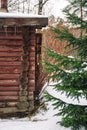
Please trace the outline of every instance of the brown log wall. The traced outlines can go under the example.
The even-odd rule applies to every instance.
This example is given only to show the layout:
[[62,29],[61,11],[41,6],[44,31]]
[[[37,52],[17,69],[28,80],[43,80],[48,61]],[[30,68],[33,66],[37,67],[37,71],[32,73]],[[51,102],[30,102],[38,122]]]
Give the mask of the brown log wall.
[[13,107],[15,107],[16,106],[19,99],[19,79],[21,71],[21,62],[22,50],[23,50],[22,48],[23,42],[21,34],[21,30],[19,28],[17,31],[13,31],[16,30],[15,27],[3,28],[5,27],[1,28],[0,29],[0,108]]
[[4,113],[13,112],[31,111],[34,107],[34,103],[35,95],[36,91],[40,92],[39,91],[37,87],[36,89],[39,76],[39,72],[38,63],[40,59],[38,59],[38,57],[42,53],[37,51],[40,50],[39,46],[41,46],[41,40],[38,44],[37,36],[35,31],[35,27],[25,26],[19,27],[15,27],[16,26],[12,27],[0,28],[0,112],[3,111]]

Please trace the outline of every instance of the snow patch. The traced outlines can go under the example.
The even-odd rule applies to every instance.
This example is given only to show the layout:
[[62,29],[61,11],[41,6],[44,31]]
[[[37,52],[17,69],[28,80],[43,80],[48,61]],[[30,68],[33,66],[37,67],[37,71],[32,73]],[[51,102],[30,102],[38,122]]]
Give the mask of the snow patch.
[[[52,85],[56,84],[55,83],[54,81],[54,83],[50,83],[48,87],[46,89],[47,92],[56,98],[57,98],[69,104],[79,105],[83,106],[87,105],[87,100],[84,98],[79,98],[79,102],[77,99],[73,99],[69,97],[67,99],[66,93],[61,94],[61,92],[59,92],[54,89],[53,89]],[[51,86],[50,87],[50,85],[51,85]]]
[[24,13],[12,13],[4,12],[0,12],[0,18],[47,18],[47,16],[41,15],[28,14]]

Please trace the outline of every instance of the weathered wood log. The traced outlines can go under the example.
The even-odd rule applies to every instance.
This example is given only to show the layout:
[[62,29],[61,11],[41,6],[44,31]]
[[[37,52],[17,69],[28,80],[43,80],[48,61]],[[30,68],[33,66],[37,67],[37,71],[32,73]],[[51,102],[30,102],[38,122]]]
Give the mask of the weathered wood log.
[[3,79],[18,79],[19,78],[19,74],[0,74],[0,80]]
[[29,86],[28,92],[29,91],[30,92],[35,91],[35,88],[33,86]]
[[18,91],[0,91],[0,96],[18,96]]
[[[20,41],[12,39],[10,40],[3,40],[6,38],[2,39],[2,41],[0,38],[0,45],[4,45],[8,47],[17,47],[21,46],[23,41],[19,40]],[[9,41],[10,41],[10,42],[9,43]]]
[[0,40],[22,40],[22,36],[12,35],[14,36],[0,36]]
[[7,66],[0,66],[0,74],[10,74],[8,73],[13,74],[20,74],[21,70],[21,67],[16,65],[17,66],[9,66],[11,67]]
[[15,56],[16,58],[18,56],[19,57],[23,54],[20,52],[15,52],[17,53],[13,52],[0,52],[0,57],[6,57],[11,56],[9,57],[13,56],[11,57]]
[[[0,52],[22,52],[22,48],[20,47],[10,47],[9,45],[9,47],[5,45],[0,45]],[[32,47],[32,49],[33,49],[33,48]]]
[[15,86],[19,85],[19,84],[18,80],[0,80],[0,86],[3,86],[1,85],[6,86],[12,86],[17,85]]
[[9,107],[16,107],[17,106],[17,102],[8,102],[5,104]]
[[21,63],[21,57],[0,57],[0,63],[1,61],[5,62],[3,61],[8,62],[19,62],[20,61]]
[[35,52],[30,52],[30,57],[35,57]]
[[32,52],[34,51],[35,53],[35,46],[30,46],[29,51]]
[[29,82],[29,87],[35,87],[35,80],[34,79],[30,79]]
[[32,79],[36,80],[35,79],[35,74],[33,73],[34,74],[30,73],[29,76],[29,80]]
[[18,100],[18,97],[20,96],[0,96],[0,101],[9,101]]
[[19,91],[19,86],[2,86],[4,87],[0,86],[0,90],[1,92],[4,91]]
[[20,66],[21,64],[21,62],[7,62],[3,61],[5,62],[0,62],[0,66],[8,66],[6,65],[11,66]]

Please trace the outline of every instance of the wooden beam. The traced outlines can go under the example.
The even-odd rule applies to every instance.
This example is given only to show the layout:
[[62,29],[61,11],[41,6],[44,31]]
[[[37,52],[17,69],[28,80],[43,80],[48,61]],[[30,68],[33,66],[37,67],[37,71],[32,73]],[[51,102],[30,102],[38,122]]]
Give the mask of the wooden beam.
[[48,23],[48,19],[46,18],[0,18],[0,26],[14,26],[12,25],[19,26],[36,26],[37,28],[46,26]]

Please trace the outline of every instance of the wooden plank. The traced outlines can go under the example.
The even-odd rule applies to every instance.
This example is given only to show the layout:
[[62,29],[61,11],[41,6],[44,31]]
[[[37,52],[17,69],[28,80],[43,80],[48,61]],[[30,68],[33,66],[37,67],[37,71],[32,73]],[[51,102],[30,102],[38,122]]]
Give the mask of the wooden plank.
[[22,53],[20,52],[0,52],[0,57],[6,57],[11,56],[9,57],[17,56],[15,57],[19,56],[18,57],[22,55]]
[[19,85],[18,80],[0,80],[0,86],[12,86],[17,85],[15,86]]
[[18,96],[19,93],[15,91],[9,91],[7,92],[3,91],[5,92],[0,92],[0,96]]
[[30,63],[30,67],[31,66],[35,67],[35,62],[31,61]]
[[0,101],[6,101],[11,100],[9,101],[18,100],[18,96],[0,96]]
[[31,79],[29,81],[29,87],[35,87],[35,80]]
[[0,36],[0,39],[3,40],[22,40],[22,36],[16,35],[12,35],[14,36]]
[[[21,33],[22,33],[21,29],[20,31],[18,30],[17,29],[15,33],[15,28],[12,29],[8,28],[7,29],[7,33],[14,33],[14,34],[18,33],[16,34]],[[5,29],[0,29],[0,33],[2,33],[6,34],[6,33]]]
[[18,103],[14,101],[14,102],[11,101],[6,103],[4,102],[0,102],[0,109],[3,108],[8,107],[6,106],[11,107],[15,107],[17,104]]
[[9,47],[4,45],[3,47],[1,44],[0,48],[0,52],[4,52],[2,51],[7,52],[22,52],[22,47]]
[[15,107],[16,106],[18,102],[7,102],[7,106],[10,107]]
[[21,62],[0,62],[0,66],[8,66],[6,65],[11,66],[20,66],[21,64]]
[[16,91],[3,91],[5,92],[1,91],[3,92],[0,91],[0,96],[18,96],[19,93]]
[[1,87],[0,85],[0,91],[19,91],[19,86],[9,86],[11,87],[6,86],[5,88],[5,86]]
[[29,50],[30,52],[34,51],[35,53],[35,46],[30,46]]
[[29,73],[29,79],[35,79],[35,75],[31,73]]
[[29,57],[29,60],[35,62],[35,56],[31,57]]
[[5,73],[10,74],[8,73],[13,74],[20,74],[21,72],[21,68],[17,66],[13,67],[15,66],[8,67],[10,66],[7,67],[6,65],[6,67],[4,66],[1,67],[0,65],[0,74],[7,74]]
[[30,57],[35,57],[35,52],[30,52]]
[[28,90],[30,91],[28,92],[35,91],[35,87],[34,86],[30,86]]
[[18,40],[1,40],[0,38],[0,45],[3,45],[12,47],[17,46],[15,47],[19,46],[22,46],[23,42],[24,41]]
[[21,61],[21,57],[0,57],[0,62],[3,61],[7,62],[11,61],[12,62],[17,61]]
[[4,17],[3,19],[3,16],[0,22],[0,26],[4,25],[4,24],[8,26],[9,28],[10,25],[13,26],[11,25],[15,26],[13,25],[20,26],[18,25],[25,26],[30,26],[34,27],[39,28],[46,26],[48,23],[48,18],[46,17],[37,17],[39,16],[34,17],[30,18],[32,17],[26,18],[28,17],[24,18],[26,17],[23,18],[23,15],[20,19],[18,15],[18,18],[16,15],[16,18],[10,17],[9,19],[8,16]]
[[3,79],[18,79],[20,75],[18,74],[0,74],[0,80]]
[[[22,28],[20,27],[11,26],[7,27],[7,32],[14,32],[16,28],[17,33],[18,32],[22,32]],[[6,28],[0,28],[0,32],[6,32],[5,29]]]

